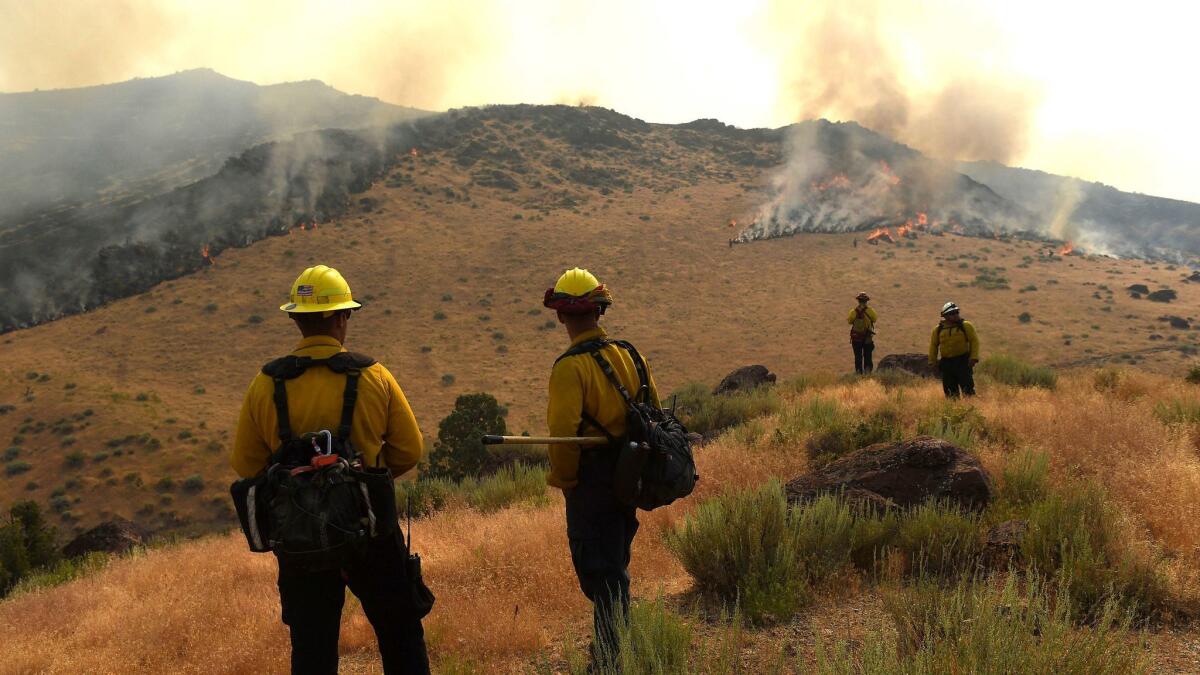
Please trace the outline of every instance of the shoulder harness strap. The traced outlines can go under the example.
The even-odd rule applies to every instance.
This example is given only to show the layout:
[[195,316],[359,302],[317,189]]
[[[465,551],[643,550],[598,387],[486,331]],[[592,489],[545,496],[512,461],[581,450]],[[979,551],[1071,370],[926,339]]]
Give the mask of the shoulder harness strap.
[[595,352],[601,349],[611,342],[605,339],[596,339],[583,342],[570,348],[554,360],[556,364],[563,359],[576,355]]
[[629,353],[637,371],[639,379],[639,386],[636,398],[644,403],[649,394],[649,378],[648,369],[645,361],[638,351],[630,342],[623,340],[617,340],[613,343],[624,349]]
[[[610,382],[617,390],[628,405],[632,406],[635,400],[619,380],[608,361],[599,352],[606,346],[613,343],[629,352],[638,372],[640,383],[638,397],[643,399],[648,388],[648,376],[644,361],[633,345],[625,341],[618,340],[596,339],[581,343],[570,348],[556,359],[555,364],[568,357],[583,354],[590,354]],[[615,442],[616,438],[601,424],[584,409],[581,413],[581,423],[577,433],[582,434],[585,423],[597,429],[611,442]]]
[[352,425],[354,408],[356,403],[358,382],[362,369],[368,368],[376,362],[372,357],[357,352],[340,352],[326,359],[319,359],[290,355],[272,361],[263,366],[262,372],[273,379],[274,385],[273,399],[276,410],[278,425],[278,433],[280,440],[286,442],[292,438],[286,391],[286,381],[298,377],[311,367],[319,365],[327,367],[334,372],[348,375],[343,395],[343,405],[338,431],[338,437],[344,440],[349,440]]

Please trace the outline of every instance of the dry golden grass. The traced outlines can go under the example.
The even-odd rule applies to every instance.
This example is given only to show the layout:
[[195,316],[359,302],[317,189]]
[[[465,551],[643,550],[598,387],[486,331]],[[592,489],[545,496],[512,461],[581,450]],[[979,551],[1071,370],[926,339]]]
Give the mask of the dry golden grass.
[[[1183,396],[1196,398],[1195,386],[1157,378],[1153,392],[1127,400],[1127,391],[1099,392],[1089,376],[1063,378],[1056,392],[1035,389],[1009,390],[981,398],[978,405],[985,418],[1019,438],[1021,448],[1047,452],[1054,476],[1079,475],[1097,479],[1113,498],[1136,515],[1168,552],[1200,563],[1200,460],[1191,439],[1191,430],[1185,427],[1167,427],[1154,418],[1154,404]],[[1009,449],[985,443],[980,450],[989,466],[1001,465]],[[1131,377],[1149,381],[1149,376],[1131,373]]]
[[[0,672],[277,672],[286,667],[286,633],[280,621],[273,559],[246,553],[240,535],[211,537],[125,559],[92,576],[58,587],[15,597],[0,604]],[[1098,391],[1091,371],[1062,376],[1057,391],[1011,388],[984,382],[974,404],[995,432],[976,447],[986,464],[997,473],[1011,454],[1023,448],[1048,452],[1054,483],[1081,475],[1097,479],[1129,517],[1127,535],[1171,554],[1177,593],[1191,594],[1200,566],[1195,547],[1200,541],[1200,463],[1188,429],[1165,427],[1152,413],[1156,401],[1196,395],[1193,388],[1159,376],[1128,372],[1126,385]],[[561,503],[556,496],[549,507],[513,507],[486,516],[460,507],[417,521],[414,536],[439,603],[425,624],[434,663],[489,672],[519,672],[538,658],[559,659],[563,649],[583,644],[590,624],[589,608],[577,587],[569,561]],[[726,490],[801,474],[806,464],[801,443],[781,444],[772,438],[777,419],[767,418],[727,434],[697,451],[702,480],[693,499],[642,516],[643,528],[634,546],[634,596],[678,598],[689,590],[691,581],[663,544],[661,534],[705,498]],[[784,393],[785,405],[798,405],[818,395],[867,414],[883,406],[899,408],[907,432],[942,405],[940,388],[932,382],[888,391],[872,380]],[[837,633],[858,634],[863,630],[862,616],[841,606],[872,607],[873,601],[841,596],[827,599],[788,625],[749,635],[742,665],[770,663],[784,646],[807,655],[814,635],[825,635],[814,622],[835,615],[847,623]],[[371,672],[377,668],[372,634],[356,603],[350,602],[343,624],[342,651],[347,672]]]
[[[273,558],[249,554],[239,533],[158,549],[118,563],[87,579],[0,602],[0,672],[277,672],[286,668],[287,633],[280,622]],[[436,610],[425,623],[430,649],[436,660],[489,665],[487,670],[518,670],[536,654],[583,635],[590,624],[590,607],[578,589],[569,558],[561,500],[556,496],[549,508],[516,507],[487,515],[456,508],[416,522],[414,547],[424,556],[426,574],[438,597]],[[772,475],[791,476],[804,464],[800,457],[766,450],[750,452],[721,439],[700,452],[700,471],[709,478],[701,483],[697,498],[731,486],[755,484]],[[661,531],[676,521],[695,500],[642,516],[643,530],[634,544],[634,594],[643,597],[684,592],[691,582],[661,541]],[[351,668],[373,668],[374,634],[356,603],[348,603],[340,647]]]

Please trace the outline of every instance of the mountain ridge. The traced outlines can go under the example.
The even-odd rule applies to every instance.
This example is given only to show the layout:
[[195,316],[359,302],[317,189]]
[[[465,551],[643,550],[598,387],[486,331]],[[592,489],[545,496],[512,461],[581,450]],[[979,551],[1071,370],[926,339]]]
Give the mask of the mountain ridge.
[[346,94],[316,80],[262,86],[230,78],[207,68],[164,76],[82,88],[0,94],[0,232],[18,226],[47,209],[63,210],[143,199],[189,183],[216,172],[228,156],[238,154],[256,144],[322,128],[378,126],[423,115],[425,111],[394,106],[372,98]]

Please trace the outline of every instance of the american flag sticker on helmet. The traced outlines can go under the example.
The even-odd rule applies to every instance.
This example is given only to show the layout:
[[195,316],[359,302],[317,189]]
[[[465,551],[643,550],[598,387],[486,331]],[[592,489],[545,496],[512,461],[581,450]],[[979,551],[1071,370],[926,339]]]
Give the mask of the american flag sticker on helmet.
[[312,296],[314,287],[311,285],[299,285],[296,292],[297,296]]

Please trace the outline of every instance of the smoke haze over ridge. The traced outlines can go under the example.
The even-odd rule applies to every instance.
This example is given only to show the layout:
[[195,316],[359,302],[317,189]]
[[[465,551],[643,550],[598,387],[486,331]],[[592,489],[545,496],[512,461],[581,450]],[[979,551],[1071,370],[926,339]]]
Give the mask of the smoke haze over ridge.
[[[700,4],[678,0],[573,5],[541,0],[360,1],[343,3],[215,0],[203,3],[162,0],[0,2],[0,92],[78,86],[204,67],[259,83],[319,79],[341,90],[426,109],[509,102],[549,103],[583,99],[652,121],[679,122],[710,116],[744,127],[778,126],[813,116],[853,119],[930,154],[949,159],[1004,161],[1156,194],[1200,201],[1200,189],[1188,175],[1200,141],[1168,131],[1190,124],[1188,114],[1200,104],[1200,93],[1176,83],[1191,80],[1188,29],[1200,19],[1200,8],[1164,0],[1146,0],[1135,9],[1093,5],[1083,14],[1071,3],[1048,0],[980,0],[974,3],[922,0],[787,3],[774,0]],[[1158,123],[1143,123],[1150,110]]]

